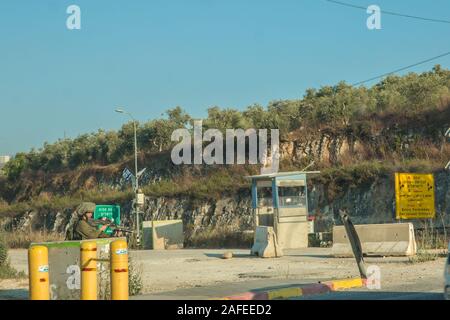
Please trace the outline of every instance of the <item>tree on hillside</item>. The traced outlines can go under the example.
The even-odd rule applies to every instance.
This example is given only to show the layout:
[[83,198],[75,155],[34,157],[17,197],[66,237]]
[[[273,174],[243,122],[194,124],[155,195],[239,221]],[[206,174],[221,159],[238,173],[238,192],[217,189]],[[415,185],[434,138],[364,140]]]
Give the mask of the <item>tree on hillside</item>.
[[[243,111],[229,108],[212,107],[208,109],[208,117],[203,121],[204,129],[215,128],[223,132],[227,129],[249,128],[262,129],[279,129],[282,139],[289,133],[300,128],[310,128],[310,133],[327,127],[331,138],[337,132],[346,132],[352,140],[368,141],[372,139],[370,126],[366,122],[376,113],[398,115],[402,117],[447,106],[450,102],[450,70],[444,69],[437,65],[430,71],[419,74],[412,73],[402,76],[390,75],[370,88],[363,86],[357,87],[341,82],[333,86],[324,86],[318,89],[307,89],[302,99],[280,100],[270,102],[266,108],[257,104],[249,106]],[[45,171],[74,170],[83,165],[90,164],[106,165],[120,161],[132,154],[134,149],[134,130],[132,122],[127,122],[117,131],[108,131],[100,130],[94,133],[83,134],[74,139],[61,139],[54,143],[45,143],[41,149],[18,154],[5,166],[4,171],[9,179],[17,179],[24,171]],[[166,111],[162,118],[137,124],[137,131],[139,150],[143,152],[159,152],[170,149],[173,144],[171,134],[175,129],[191,127],[192,117],[178,106]]]

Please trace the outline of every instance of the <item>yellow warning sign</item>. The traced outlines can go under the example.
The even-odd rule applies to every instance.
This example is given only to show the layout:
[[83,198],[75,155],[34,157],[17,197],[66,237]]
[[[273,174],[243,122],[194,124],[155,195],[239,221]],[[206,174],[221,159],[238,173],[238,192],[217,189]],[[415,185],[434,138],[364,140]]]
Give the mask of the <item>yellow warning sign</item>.
[[420,219],[435,218],[435,203],[434,182],[434,178],[433,174],[420,174],[400,173],[396,173],[395,176],[396,204],[396,219]]

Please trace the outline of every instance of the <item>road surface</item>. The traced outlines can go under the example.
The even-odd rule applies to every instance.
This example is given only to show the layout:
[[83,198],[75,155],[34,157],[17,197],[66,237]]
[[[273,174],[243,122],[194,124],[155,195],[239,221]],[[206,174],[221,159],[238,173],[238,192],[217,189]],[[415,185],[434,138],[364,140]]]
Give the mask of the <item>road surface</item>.
[[319,295],[310,296],[298,298],[293,298],[293,300],[443,300],[443,277],[429,275],[418,279],[415,283],[401,284],[402,285],[386,283],[381,285],[381,289],[377,290],[370,290],[366,288],[358,288],[337,292]]
[[[130,256],[142,277],[145,297],[149,299],[208,299],[282,285],[312,283],[336,279],[354,278],[359,276],[354,258],[331,258],[329,248],[309,248],[296,250],[286,250],[284,257],[272,259],[264,259],[248,255],[250,250],[196,249],[153,251],[132,251]],[[382,289],[378,291],[370,291],[366,289],[357,289],[341,292],[309,297],[310,299],[442,299],[445,258],[412,264],[407,257],[365,258],[366,265],[375,265],[380,268]],[[27,298],[28,279],[20,280],[0,280],[0,298]],[[9,255],[12,266],[19,270],[27,271],[27,250],[10,250]],[[234,255],[233,259],[222,259],[222,254],[226,251],[232,251]]]

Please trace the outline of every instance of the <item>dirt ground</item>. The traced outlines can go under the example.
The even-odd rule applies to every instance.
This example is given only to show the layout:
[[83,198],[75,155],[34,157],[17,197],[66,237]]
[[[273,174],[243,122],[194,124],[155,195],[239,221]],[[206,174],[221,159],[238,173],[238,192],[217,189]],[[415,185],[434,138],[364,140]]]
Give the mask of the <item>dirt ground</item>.
[[[296,250],[287,250],[282,258],[264,259],[248,255],[250,250],[207,250],[195,249],[156,251],[134,251],[130,253],[131,260],[139,271],[144,284],[143,293],[153,293],[176,290],[182,288],[190,288],[233,283],[252,280],[275,279],[285,280],[290,279],[314,282],[355,277],[359,275],[355,260],[351,258],[331,258],[329,248],[309,248]],[[411,264],[406,257],[370,257],[365,259],[367,266],[376,265],[380,267],[382,284],[391,285],[405,283],[414,283],[417,279],[428,278],[434,282],[443,281],[445,258],[438,258],[437,260]],[[18,280],[0,280],[0,298],[27,298],[28,279]],[[9,255],[12,267],[27,272],[27,250],[10,250]],[[230,259],[222,259],[222,254],[227,251],[233,252],[234,257]]]

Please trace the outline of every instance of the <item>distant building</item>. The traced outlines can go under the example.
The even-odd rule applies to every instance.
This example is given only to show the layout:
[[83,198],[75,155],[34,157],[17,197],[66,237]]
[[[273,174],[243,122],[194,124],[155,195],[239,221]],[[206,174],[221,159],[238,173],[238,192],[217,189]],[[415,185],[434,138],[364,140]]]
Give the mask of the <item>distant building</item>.
[[10,161],[11,157],[9,156],[0,156],[0,169],[2,169],[5,164]]

